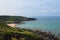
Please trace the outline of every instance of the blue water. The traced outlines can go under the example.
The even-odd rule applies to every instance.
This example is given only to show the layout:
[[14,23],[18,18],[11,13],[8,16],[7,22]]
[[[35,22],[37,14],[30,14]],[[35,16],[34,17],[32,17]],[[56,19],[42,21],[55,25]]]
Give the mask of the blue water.
[[55,34],[60,34],[60,17],[37,17],[37,20],[35,21],[24,21],[25,24],[18,24],[17,27],[24,28],[32,29],[36,29],[49,32],[50,31]]

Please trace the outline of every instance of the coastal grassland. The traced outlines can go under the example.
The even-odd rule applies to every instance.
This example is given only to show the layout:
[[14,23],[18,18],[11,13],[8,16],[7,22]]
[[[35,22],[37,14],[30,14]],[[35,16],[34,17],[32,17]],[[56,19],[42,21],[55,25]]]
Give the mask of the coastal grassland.
[[18,28],[13,28],[8,26],[2,21],[0,21],[0,40],[38,40],[39,39],[40,40],[40,36],[35,35],[34,33],[29,31]]
[[16,28],[18,27],[13,28],[7,25],[6,24],[4,21],[0,21],[0,40],[59,40],[59,38],[54,35],[51,34],[51,32],[43,32],[39,30],[34,30],[26,29]]

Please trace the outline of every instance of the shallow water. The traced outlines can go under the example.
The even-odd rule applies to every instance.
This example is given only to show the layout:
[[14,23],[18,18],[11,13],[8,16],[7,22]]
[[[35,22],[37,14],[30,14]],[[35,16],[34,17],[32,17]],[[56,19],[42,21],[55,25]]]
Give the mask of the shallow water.
[[24,21],[25,24],[18,24],[17,27],[24,28],[32,29],[36,29],[44,31],[50,31],[54,34],[60,34],[60,17],[37,17],[37,20],[35,21]]

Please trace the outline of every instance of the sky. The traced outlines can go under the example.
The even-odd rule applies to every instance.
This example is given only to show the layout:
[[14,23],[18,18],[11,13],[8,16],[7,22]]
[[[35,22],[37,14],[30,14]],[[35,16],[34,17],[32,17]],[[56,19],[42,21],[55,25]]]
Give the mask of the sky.
[[60,16],[60,0],[0,0],[0,15],[11,15],[24,16]]

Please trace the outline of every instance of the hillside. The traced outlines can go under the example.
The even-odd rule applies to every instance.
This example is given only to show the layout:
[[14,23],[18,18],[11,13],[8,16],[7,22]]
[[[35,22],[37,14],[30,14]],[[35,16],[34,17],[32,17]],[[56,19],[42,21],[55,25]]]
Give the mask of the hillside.
[[0,21],[0,40],[39,40],[40,38],[41,37],[34,34],[34,33],[27,30],[17,28],[13,28],[8,26],[5,24],[3,23],[5,22]]
[[37,20],[35,18],[31,18],[20,16],[0,16],[0,20],[7,21],[25,21],[28,20],[26,21],[31,20]]

